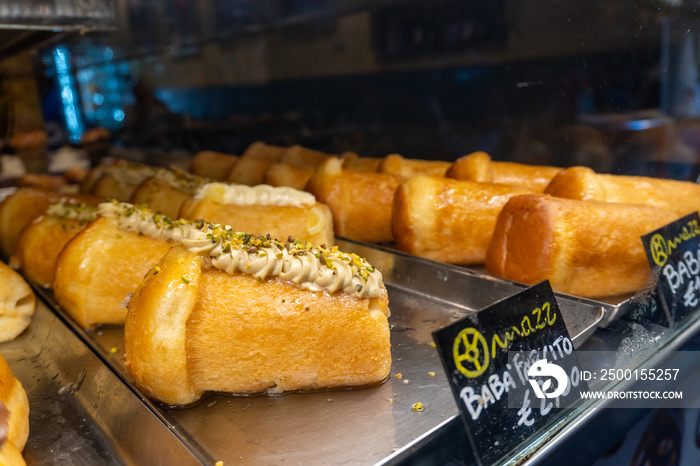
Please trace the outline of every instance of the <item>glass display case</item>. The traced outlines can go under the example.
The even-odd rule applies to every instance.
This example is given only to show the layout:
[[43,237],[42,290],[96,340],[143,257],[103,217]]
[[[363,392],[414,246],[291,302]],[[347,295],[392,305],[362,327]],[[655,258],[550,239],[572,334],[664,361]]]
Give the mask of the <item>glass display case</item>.
[[[577,2],[528,0],[480,2],[405,0],[282,1],[116,0],[113,5],[103,2],[34,2],[25,7],[0,6],[0,18],[31,27],[68,24],[67,5],[89,10],[89,19],[101,27],[113,6],[115,30],[67,35],[33,50],[49,142],[46,157],[50,163],[62,149],[79,152],[87,168],[125,162],[189,170],[194,156],[211,151],[233,164],[239,163],[256,143],[316,151],[346,167],[358,158],[374,164],[373,172],[381,173],[391,153],[403,160],[444,164],[440,178],[468,154],[483,154],[495,162],[557,169],[585,167],[598,175],[670,180],[695,187],[700,176],[699,19],[696,2],[666,0]],[[432,334],[526,289],[535,283],[497,275],[484,259],[458,264],[403,247],[396,237],[405,233],[390,214],[390,240],[375,241],[335,228],[339,248],[365,258],[381,272],[389,295],[392,369],[385,383],[364,389],[253,396],[210,393],[194,406],[170,407],[148,397],[134,382],[124,361],[123,327],[81,328],[49,288],[33,285],[41,301],[39,317],[18,340],[0,346],[11,366],[17,366],[36,412],[30,420],[37,425],[50,418],[45,404],[57,407],[65,427],[76,431],[76,451],[38,427],[24,451],[28,463],[50,464],[88,454],[96,463],[111,464],[178,459],[196,464],[503,464],[694,464],[700,454],[700,398],[693,393],[700,374],[694,355],[700,342],[700,304],[672,324],[663,320],[665,307],[652,283],[609,296],[587,296],[552,287],[583,372],[621,371],[622,377],[587,379],[589,390],[608,393],[647,390],[649,386],[624,374],[674,367],[680,375],[652,389],[684,393],[675,403],[633,403],[624,399],[585,399],[551,417],[545,426],[517,432],[506,445],[497,440],[485,451],[475,451]],[[69,364],[59,352],[40,349],[68,339],[77,364]],[[215,166],[223,181],[242,183],[231,168]],[[360,197],[359,188],[344,199],[350,204]],[[52,328],[43,344],[39,325]],[[613,233],[598,232],[600,244]],[[270,184],[269,170],[258,181]],[[99,144],[88,139],[101,130]]]

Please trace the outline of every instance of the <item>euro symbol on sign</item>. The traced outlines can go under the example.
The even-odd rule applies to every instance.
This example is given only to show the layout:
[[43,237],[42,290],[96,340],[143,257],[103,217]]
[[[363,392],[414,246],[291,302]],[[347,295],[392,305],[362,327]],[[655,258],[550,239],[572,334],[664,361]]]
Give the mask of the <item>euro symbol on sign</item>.
[[657,233],[658,234],[653,235],[650,241],[650,247],[652,258],[655,264],[659,266],[663,266],[667,262],[668,258],[665,241],[662,235]]
[[461,331],[454,340],[453,349],[453,359],[458,370],[468,378],[473,378],[477,377],[485,372],[489,364],[490,358],[486,340],[479,331],[473,328],[466,328]]
[[[528,379],[532,387],[535,394],[538,398],[556,398],[564,393],[568,385],[568,378],[564,369],[556,364],[548,363],[546,359],[542,359],[535,362],[528,370]],[[547,391],[551,388],[552,383],[551,379],[546,380],[543,384],[541,389],[536,379],[539,377],[553,377],[557,382],[557,386],[555,390],[551,392]]]

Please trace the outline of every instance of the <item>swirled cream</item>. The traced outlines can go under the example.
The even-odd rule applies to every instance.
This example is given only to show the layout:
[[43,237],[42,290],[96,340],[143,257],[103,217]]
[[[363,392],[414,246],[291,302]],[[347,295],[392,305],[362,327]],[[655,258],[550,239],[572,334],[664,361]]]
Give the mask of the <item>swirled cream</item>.
[[98,206],[98,215],[102,217],[112,217],[117,219],[118,228],[125,231],[133,232],[157,239],[163,239],[178,242],[189,235],[190,230],[195,227],[194,222],[190,222],[183,219],[173,220],[162,214],[156,213],[145,207],[132,205],[132,204],[115,201],[101,203]]
[[56,217],[62,220],[75,220],[84,223],[89,222],[97,218],[97,207],[82,203],[64,202],[59,202],[49,206],[45,214]]
[[201,186],[209,182],[209,180],[205,178],[196,176],[180,170],[160,168],[156,170],[154,177],[166,183],[172,187],[193,196]]
[[312,194],[289,187],[273,187],[265,184],[255,186],[239,185],[234,185],[216,182],[212,182],[204,185],[199,189],[194,197],[198,199],[202,199],[207,198],[222,204],[249,205],[284,206],[301,206],[312,205],[316,203],[316,199]]
[[182,244],[192,253],[209,256],[213,267],[231,274],[239,272],[251,275],[260,281],[267,277],[277,277],[283,280],[289,281],[306,290],[317,291],[327,290],[332,293],[339,290],[363,298],[373,298],[378,297],[382,288],[383,280],[381,273],[364,259],[357,255],[340,252],[337,248],[314,247],[311,243],[290,239],[283,243],[270,237],[253,236],[218,225],[209,224],[200,229],[192,229],[189,236],[182,240]]

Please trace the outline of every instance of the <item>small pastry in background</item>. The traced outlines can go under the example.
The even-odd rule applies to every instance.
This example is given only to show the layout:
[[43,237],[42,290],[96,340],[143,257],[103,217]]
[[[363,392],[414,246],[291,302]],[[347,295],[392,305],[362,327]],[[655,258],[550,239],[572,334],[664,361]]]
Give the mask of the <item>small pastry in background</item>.
[[67,180],[62,176],[58,175],[54,175],[34,173],[27,173],[20,178],[17,182],[18,187],[34,187],[46,190],[56,191],[60,191],[68,185]]
[[357,154],[353,152],[344,152],[340,157],[343,162],[343,168],[347,170],[377,172],[384,158],[361,157]]
[[46,131],[37,129],[28,131],[19,132],[10,139],[10,144],[15,150],[17,155],[22,159],[27,171],[35,173],[43,173],[47,171],[48,137]]
[[92,206],[81,203],[60,202],[49,206],[44,214],[36,218],[22,230],[16,242],[13,255],[10,261],[12,267],[20,270],[31,280],[43,287],[49,288],[53,285],[56,260],[63,247],[90,222],[97,218],[97,206]]
[[111,137],[111,133],[108,128],[101,127],[90,129],[83,133],[81,140],[82,147],[86,152],[91,166],[94,167],[99,165],[102,163],[103,159],[109,156],[109,152]]
[[16,272],[3,262],[0,262],[0,342],[11,341],[21,334],[29,325],[34,314],[36,305],[36,298],[34,292],[25,280]]
[[214,222],[231,226],[238,231],[244,231],[264,236],[269,234],[272,238],[283,240],[290,236],[314,243],[330,246],[335,243],[332,213],[328,206],[317,201],[312,194],[286,187],[274,187],[267,185],[248,186],[227,184],[214,182],[202,186],[194,197],[187,200],[181,207],[180,218],[192,220],[203,219],[208,222]]
[[523,187],[535,192],[543,192],[552,178],[558,174],[561,168],[541,165],[530,165],[511,162],[502,162],[492,161],[490,156],[484,152],[475,152],[457,159],[446,173],[446,177],[462,180],[497,183]]
[[505,203],[513,196],[532,192],[527,189],[515,186],[455,180],[439,176],[415,176],[403,182],[396,191],[393,207],[392,226],[396,244],[400,250],[423,257],[447,263],[467,265],[484,263],[487,249],[492,237],[498,214]]
[[201,186],[209,182],[210,180],[181,171],[160,168],[155,171],[154,175],[144,180],[134,191],[130,200],[131,204],[145,204],[152,210],[173,218],[178,218],[181,207],[185,201],[194,195]]
[[7,259],[14,253],[14,246],[20,233],[25,226],[45,212],[49,205],[63,200],[67,201],[80,202],[92,205],[99,203],[102,199],[95,196],[84,194],[68,194],[31,187],[24,187],[19,189],[0,203],[0,250]]
[[336,235],[360,241],[373,243],[394,241],[391,222],[393,197],[397,187],[402,183],[403,177],[382,173],[348,170],[344,169],[340,157],[331,157],[319,166],[307,184],[306,189],[320,201],[328,205],[333,213],[334,226]]
[[300,167],[287,164],[277,163],[270,166],[265,174],[264,182],[269,185],[275,187],[289,187],[300,190],[304,190],[306,184],[316,169],[309,167]]
[[451,166],[451,162],[414,159],[407,159],[398,154],[388,154],[382,161],[378,168],[378,172],[409,178],[418,175],[425,175],[444,176],[447,171]]
[[159,168],[142,164],[120,161],[114,164],[95,167],[85,180],[83,186],[81,186],[81,192],[88,193],[101,197],[103,199],[115,199],[124,202],[130,201],[135,191],[140,184],[148,178],[154,176]]
[[638,176],[631,176],[604,174],[599,174],[587,167],[578,166],[565,169],[560,172],[554,177],[546,188],[545,192],[553,196],[571,199],[586,200],[594,200],[608,202],[645,204],[672,210],[679,216],[683,216],[700,209],[700,185],[694,182]]
[[279,163],[291,165],[299,167],[309,167],[314,168],[318,166],[326,159],[333,155],[322,152],[306,148],[299,145],[292,145],[284,151],[279,159]]
[[195,175],[215,181],[224,181],[238,159],[237,156],[209,150],[199,152],[191,159],[190,172]]
[[21,453],[25,446],[29,435],[29,404],[27,394],[20,381],[14,377],[8,364],[4,357],[0,354],[0,407],[0,422],[5,429],[2,429],[5,433],[0,450],[0,464],[10,466],[26,465]]
[[265,174],[269,167],[273,164],[278,162],[287,148],[277,146],[269,145],[262,142],[256,142],[250,145],[243,154],[238,159],[226,177],[226,181],[250,186],[254,186],[263,183]]

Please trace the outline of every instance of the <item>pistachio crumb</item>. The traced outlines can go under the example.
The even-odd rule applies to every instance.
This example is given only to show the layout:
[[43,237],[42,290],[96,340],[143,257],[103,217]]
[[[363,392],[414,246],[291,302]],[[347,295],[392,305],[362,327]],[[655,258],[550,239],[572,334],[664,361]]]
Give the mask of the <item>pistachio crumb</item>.
[[417,402],[412,406],[412,410],[415,412],[420,412],[424,410],[424,407],[421,402]]

